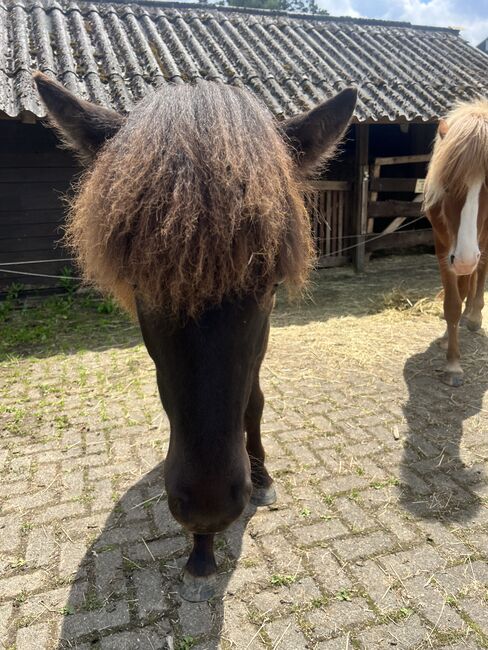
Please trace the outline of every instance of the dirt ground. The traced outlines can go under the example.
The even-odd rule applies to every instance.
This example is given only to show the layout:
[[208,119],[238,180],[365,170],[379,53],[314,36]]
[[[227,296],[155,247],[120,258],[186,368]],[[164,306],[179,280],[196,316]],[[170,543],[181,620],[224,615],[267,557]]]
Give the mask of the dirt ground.
[[270,649],[289,650],[488,648],[488,396],[488,340],[483,333],[461,332],[465,386],[455,389],[440,383],[443,353],[434,341],[444,331],[438,295],[440,281],[433,256],[389,257],[372,262],[363,276],[342,268],[317,273],[307,302],[290,306],[281,296],[274,314],[269,350],[261,375],[265,393],[264,440],[279,499],[275,506],[257,510],[250,506],[243,517],[217,539],[220,594],[208,603],[189,604],[178,595],[179,574],[189,552],[189,540],[169,514],[163,488],[163,461],[168,442],[168,424],[158,401],[153,368],[136,328],[106,302],[85,295],[50,299],[24,309],[4,310],[1,341],[0,469],[0,645],[9,650],[97,649],[108,650]]

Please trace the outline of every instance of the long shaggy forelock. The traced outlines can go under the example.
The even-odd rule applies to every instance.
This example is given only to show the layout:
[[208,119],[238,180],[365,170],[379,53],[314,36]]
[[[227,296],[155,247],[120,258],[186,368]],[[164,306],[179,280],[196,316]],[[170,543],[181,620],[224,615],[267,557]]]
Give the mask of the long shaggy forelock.
[[426,179],[424,199],[424,209],[430,209],[442,201],[447,189],[451,195],[461,197],[472,183],[480,179],[486,179],[488,175],[488,99],[478,99],[470,102],[459,102],[446,117],[448,129],[443,138],[437,135]]
[[86,279],[128,306],[133,287],[146,306],[197,316],[205,306],[219,303],[226,297],[259,294],[274,281],[283,280],[292,288],[299,289],[307,279],[313,256],[313,244],[300,184],[290,156],[270,114],[246,91],[220,84],[207,82],[193,86],[170,86],[149,96],[133,112],[117,135],[103,148],[91,170],[83,178],[71,208],[66,237],[77,257]]

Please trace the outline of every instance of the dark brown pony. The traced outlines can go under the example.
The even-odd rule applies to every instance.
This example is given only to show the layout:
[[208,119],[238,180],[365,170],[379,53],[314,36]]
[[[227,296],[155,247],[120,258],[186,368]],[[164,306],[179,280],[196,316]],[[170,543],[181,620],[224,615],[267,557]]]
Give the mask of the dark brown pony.
[[324,160],[344,132],[356,104],[356,90],[347,89],[315,109],[278,126],[268,112],[246,91],[216,83],[167,87],[148,96],[127,118],[74,97],[57,83],[39,73],[34,77],[52,123],[66,143],[89,165],[73,203],[66,234],[87,280],[114,296],[138,318],[146,346],[155,364],[159,393],[172,428],[165,468],[165,481],[169,507],[175,518],[194,535],[194,546],[184,571],[183,597],[200,601],[212,595],[211,577],[216,571],[212,537],[239,517],[250,498],[258,505],[270,504],[277,498],[266,466],[259,428],[264,401],[259,382],[259,371],[266,349],[275,288],[282,281],[294,290],[303,287],[313,260],[313,244],[303,198],[303,177]]
[[[458,334],[459,324],[463,321],[472,332],[481,328],[488,254],[488,100],[476,100],[458,104],[445,119],[441,119],[426,180],[424,207],[434,230],[435,245],[444,289],[444,313],[448,328],[441,342],[442,347],[447,348],[447,364],[443,381],[452,386],[460,386],[463,382],[463,371],[460,364]],[[464,299],[466,303],[463,316],[461,312]]]

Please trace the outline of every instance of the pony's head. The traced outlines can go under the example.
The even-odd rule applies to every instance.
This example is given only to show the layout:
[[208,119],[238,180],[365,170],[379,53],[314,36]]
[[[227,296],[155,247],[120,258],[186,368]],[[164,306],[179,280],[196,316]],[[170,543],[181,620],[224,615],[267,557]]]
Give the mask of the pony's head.
[[480,258],[480,243],[488,234],[488,100],[477,100],[469,102],[459,103],[445,118],[440,120],[431,160],[426,180],[424,206],[430,219],[436,227],[437,236],[442,231],[445,235],[445,246],[448,252],[445,262],[453,272],[459,275],[470,275],[476,268]]

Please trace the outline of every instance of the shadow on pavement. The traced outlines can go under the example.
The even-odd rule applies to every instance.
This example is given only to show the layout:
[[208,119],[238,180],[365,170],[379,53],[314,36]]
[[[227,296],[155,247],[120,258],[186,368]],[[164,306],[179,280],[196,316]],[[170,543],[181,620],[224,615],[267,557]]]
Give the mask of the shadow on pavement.
[[224,617],[224,598],[227,586],[237,564],[246,527],[255,510],[250,504],[244,514],[223,534],[216,537],[216,555],[219,568],[218,594],[207,603],[188,603],[179,597],[180,573],[191,549],[190,539],[172,517],[168,509],[164,489],[164,463],[162,462],[131,487],[116,504],[106,521],[102,531],[91,544],[79,565],[64,609],[65,615],[59,639],[58,650],[70,648],[113,650],[155,650],[192,647],[194,637],[206,636],[205,650],[219,649]]
[[[465,384],[457,389],[441,383],[441,376],[445,363],[445,351],[441,349],[436,341],[432,342],[426,350],[409,358],[404,367],[404,376],[409,392],[409,398],[403,408],[408,429],[401,467],[402,483],[411,487],[403,495],[401,501],[404,507],[417,516],[428,519],[435,518],[446,521],[468,522],[475,517],[481,505],[481,500],[475,494],[476,484],[485,479],[480,465],[467,466],[462,460],[460,449],[464,421],[482,412],[483,397],[488,388],[488,375],[485,370],[488,357],[488,339],[482,332],[474,334],[462,329],[460,336],[460,342]],[[470,438],[468,446],[473,446]]]

